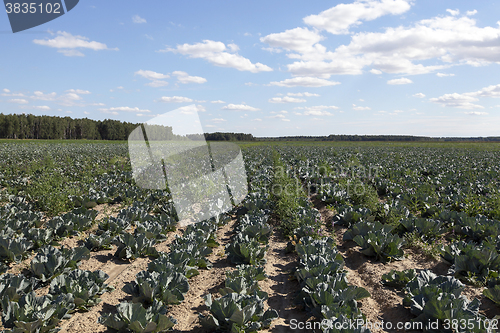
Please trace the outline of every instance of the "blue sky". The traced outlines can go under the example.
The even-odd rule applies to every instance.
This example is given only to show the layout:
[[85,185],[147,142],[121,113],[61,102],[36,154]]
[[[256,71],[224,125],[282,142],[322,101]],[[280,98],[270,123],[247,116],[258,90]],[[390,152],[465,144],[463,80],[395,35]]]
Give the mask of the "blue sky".
[[0,15],[0,113],[23,113],[143,122],[177,108],[196,105],[205,132],[224,131],[252,133],[256,136],[354,134],[394,134],[440,136],[498,136],[500,125],[500,2],[375,0],[349,2],[315,1],[178,1],[82,0],[73,10],[57,19],[26,31],[12,34],[6,13]]

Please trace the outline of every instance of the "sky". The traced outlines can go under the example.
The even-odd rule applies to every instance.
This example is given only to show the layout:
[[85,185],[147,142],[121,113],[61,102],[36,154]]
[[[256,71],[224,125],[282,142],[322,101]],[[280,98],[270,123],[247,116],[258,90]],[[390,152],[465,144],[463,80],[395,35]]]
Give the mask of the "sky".
[[55,20],[22,32],[12,33],[6,13],[0,14],[0,112],[4,114],[30,113],[36,115],[69,116],[73,118],[108,119],[142,123],[173,110],[197,110],[204,132],[244,132],[258,137],[343,134],[374,135],[420,135],[437,137],[500,136],[500,1],[424,1],[418,0],[312,1],[241,1],[81,0],[75,8]]

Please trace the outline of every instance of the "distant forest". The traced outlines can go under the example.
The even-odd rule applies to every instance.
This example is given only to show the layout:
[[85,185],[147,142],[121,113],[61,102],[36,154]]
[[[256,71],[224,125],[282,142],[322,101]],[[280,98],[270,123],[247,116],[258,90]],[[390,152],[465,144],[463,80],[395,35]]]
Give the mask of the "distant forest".
[[330,135],[328,136],[297,136],[275,137],[260,137],[256,139],[259,141],[403,141],[408,142],[427,141],[436,141],[443,142],[447,141],[460,142],[473,142],[477,141],[484,142],[500,142],[500,137],[429,137],[421,136],[399,135]]
[[[5,115],[0,112],[0,138],[7,139],[76,139],[99,140],[127,140],[130,133],[141,124],[137,124],[108,119],[103,121],[98,121],[86,118],[80,119],[73,119],[69,117],[43,116],[37,116],[30,114],[13,114]],[[215,141],[254,141],[255,139],[251,134],[237,133],[206,133],[204,136],[206,140]],[[187,135],[188,139],[195,140],[199,140],[203,139],[203,135]],[[170,127],[169,135],[165,139],[174,138]],[[154,129],[153,125],[150,130]]]
[[[129,135],[140,123],[133,123],[107,119],[108,120],[99,121],[85,118],[81,119],[73,119],[69,117],[43,116],[37,116],[30,114],[13,114],[5,115],[0,112],[0,138],[7,139],[76,139],[99,140],[127,140]],[[463,141],[500,142],[500,137],[443,137],[439,138],[433,137],[401,135],[344,135],[312,136],[263,137],[256,138],[251,134],[214,132],[216,133],[195,134],[185,136],[191,140],[200,140],[205,139],[209,141],[410,141],[453,141],[458,142]]]

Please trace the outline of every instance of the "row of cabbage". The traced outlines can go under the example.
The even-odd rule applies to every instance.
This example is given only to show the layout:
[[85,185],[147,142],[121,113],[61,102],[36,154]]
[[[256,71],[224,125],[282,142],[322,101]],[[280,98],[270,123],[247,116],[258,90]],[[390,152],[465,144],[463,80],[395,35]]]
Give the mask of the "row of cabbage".
[[404,292],[403,305],[409,308],[410,312],[416,316],[413,321],[421,325],[412,327],[418,327],[423,332],[483,332],[488,333],[498,331],[498,318],[489,319],[479,313],[481,302],[475,297],[471,302],[463,293],[465,285],[453,276],[436,275],[431,270],[421,270],[417,273],[414,268],[402,271],[393,270],[382,276],[382,283],[387,286],[395,288]]
[[[316,192],[324,202],[333,206],[337,212],[332,221],[332,225],[342,225],[349,228],[343,235],[345,241],[353,240],[364,254],[385,262],[404,259],[404,249],[408,242],[417,239],[434,247],[446,238],[449,243],[436,249],[440,256],[451,265],[448,275],[441,279],[455,279],[478,286],[488,286],[482,293],[496,303],[500,305],[500,261],[499,250],[500,232],[498,190],[499,173],[497,152],[459,150],[393,149],[387,152],[388,160],[368,154],[369,150],[355,149],[343,152],[344,156],[337,151],[324,149],[321,158],[308,153],[307,158],[299,159],[288,156],[288,162],[292,164],[303,181],[307,182],[311,192]],[[440,319],[447,318],[453,322],[462,316],[461,311],[469,306],[464,300],[451,301],[451,296],[439,300],[439,307],[446,309]],[[470,304],[474,311],[468,313],[469,317],[478,315],[477,300]],[[429,310],[434,303],[425,311],[431,317],[437,314]],[[412,309],[413,313],[422,318],[421,313]],[[332,165],[324,164],[326,158]],[[379,155],[384,150],[378,149]],[[460,293],[455,293],[457,300]],[[450,313],[457,315],[451,318]]]
[[[99,295],[113,289],[104,282],[109,278],[103,271],[87,271],[78,269],[79,262],[90,258],[90,250],[111,247],[111,243],[117,245],[116,257],[129,260],[145,255],[158,256],[159,254],[153,246],[157,241],[165,238],[165,233],[176,229],[173,216],[165,214],[170,207],[154,200],[143,201],[120,211],[117,217],[106,218],[99,223],[96,234],[91,234],[85,242],[85,246],[80,246],[73,248],[59,247],[58,242],[69,236],[76,235],[93,226],[97,212],[92,210],[78,209],[42,223],[42,214],[32,211],[30,205],[19,202],[2,207],[2,221],[5,225],[2,241],[2,259],[11,262],[18,263],[35,249],[36,253],[29,264],[29,270],[25,270],[20,274],[3,273],[0,277],[0,296],[2,300],[2,318],[4,327],[11,328],[13,332],[46,332],[57,331],[56,327],[62,319],[69,318],[74,311],[87,311],[100,301]],[[50,284],[49,294],[37,297],[36,292],[41,288]],[[150,215],[151,210],[164,210],[163,214]],[[96,246],[95,240],[104,235],[103,240]],[[133,225],[136,227],[133,234],[129,232]]]
[[230,262],[237,265],[236,270],[226,272],[225,287],[218,290],[222,297],[213,299],[211,293],[205,296],[205,303],[210,312],[207,316],[200,315],[200,322],[202,326],[210,330],[238,332],[255,332],[261,329],[268,328],[273,320],[278,318],[278,313],[272,309],[265,310],[265,303],[268,298],[268,294],[260,289],[258,282],[267,278],[264,265],[266,261],[265,257],[268,246],[269,239],[272,234],[273,229],[267,222],[270,214],[268,198],[262,193],[255,192],[250,194],[241,208],[237,210],[238,220],[232,237],[225,250]]
[[[291,240],[287,246],[287,250],[296,252],[299,258],[298,267],[294,274],[300,284],[301,289],[296,298],[316,320],[315,324],[310,322],[304,325],[310,329],[319,329],[324,332],[332,333],[337,332],[369,333],[371,331],[365,327],[364,323],[366,319],[358,306],[358,301],[371,296],[366,289],[349,284],[347,277],[347,272],[344,268],[344,260],[336,246],[335,240],[328,236],[324,236],[321,215],[308,199],[305,193],[296,189],[292,195],[283,191],[274,195],[277,205],[287,202],[292,211],[284,216],[285,219],[295,218],[298,223],[291,236]],[[294,168],[288,166],[285,159],[281,156],[275,156],[275,167],[277,171],[274,175],[274,184],[293,184],[298,182]]]
[[185,230],[182,236],[177,236],[170,245],[170,251],[166,253],[158,253],[157,258],[149,263],[147,269],[136,274],[135,280],[126,284],[122,290],[132,298],[130,302],[122,302],[116,306],[117,313],[103,315],[99,318],[99,322],[108,327],[118,330],[127,330],[135,332],[163,332],[171,329],[176,323],[175,319],[167,315],[170,306],[179,304],[184,300],[184,296],[189,290],[189,284],[188,279],[199,274],[198,268],[209,268],[213,265],[205,258],[212,253],[212,249],[219,246],[216,240],[216,233],[218,226],[225,224],[230,218],[226,215],[220,215],[215,218],[190,225]]

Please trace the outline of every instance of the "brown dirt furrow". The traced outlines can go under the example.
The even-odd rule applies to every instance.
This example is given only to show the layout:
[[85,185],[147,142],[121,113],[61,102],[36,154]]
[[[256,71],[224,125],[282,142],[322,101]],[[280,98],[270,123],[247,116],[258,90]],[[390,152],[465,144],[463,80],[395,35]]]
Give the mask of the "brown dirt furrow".
[[[130,300],[129,296],[121,290],[126,283],[134,280],[137,273],[143,270],[147,269],[147,264],[152,260],[148,258],[139,258],[131,262],[118,259],[113,256],[116,249],[114,245],[112,250],[105,250],[91,253],[90,259],[82,262],[79,268],[83,270],[103,270],[109,277],[107,283],[116,289],[110,293],[104,293],[101,297],[101,302],[95,306],[88,312],[81,313],[81,312],[74,313],[70,319],[64,320],[61,324],[61,332],[80,332],[85,333],[102,332],[106,332],[107,328],[96,321],[102,314],[116,311],[114,306],[123,301]],[[170,243],[175,239],[175,235],[180,235],[183,233],[179,230],[168,234],[166,240],[154,246],[161,251],[166,251]]]
[[[300,285],[297,280],[293,278],[293,273],[297,265],[297,254],[285,253],[286,242],[275,230],[269,241],[269,248],[266,255],[267,261],[265,267],[265,271],[269,278],[259,283],[262,290],[268,293],[269,297],[267,302],[269,307],[276,310],[279,314],[279,318],[273,321],[269,329],[261,332],[271,332],[282,333],[291,331],[290,322],[292,320],[299,322],[306,322],[309,317],[303,308],[296,306],[294,300],[296,295],[300,290]],[[294,332],[302,332],[295,328]]]
[[213,298],[220,297],[218,290],[224,286],[225,274],[226,270],[231,270],[234,266],[229,263],[224,255],[224,247],[230,240],[236,219],[233,220],[217,230],[217,240],[220,245],[216,248],[214,248],[212,254],[207,258],[214,266],[208,270],[199,270],[200,274],[189,279],[190,289],[186,294],[182,303],[171,307],[169,314],[177,320],[177,324],[173,327],[173,332],[203,332],[204,330],[199,323],[198,316],[199,313],[208,314],[204,301],[203,296],[211,292]]

